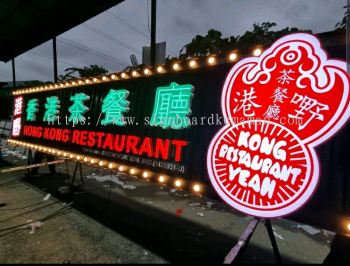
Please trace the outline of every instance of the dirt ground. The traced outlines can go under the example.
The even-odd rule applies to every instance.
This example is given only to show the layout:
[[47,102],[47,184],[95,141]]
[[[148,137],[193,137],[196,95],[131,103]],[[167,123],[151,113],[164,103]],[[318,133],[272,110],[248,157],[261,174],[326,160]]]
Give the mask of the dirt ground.
[[[201,263],[222,262],[226,254],[234,245],[252,218],[238,213],[222,203],[208,198],[191,195],[186,192],[164,187],[132,177],[83,166],[85,184],[82,191],[74,193],[73,196],[61,195],[57,190],[58,186],[67,185],[67,180],[64,174],[67,169],[71,172],[73,163],[57,165],[58,174],[54,176],[49,175],[47,167],[40,168],[41,176],[30,179],[24,179],[24,170],[0,174],[0,219],[0,263],[170,263],[174,262],[183,263],[196,262]],[[308,263],[322,263],[330,251],[330,246],[334,236],[332,232],[283,219],[272,220],[274,234],[277,241],[283,262]],[[263,224],[259,225],[241,259],[242,262],[275,262],[267,232]],[[13,165],[25,165],[25,158],[19,153],[3,150],[4,161],[0,169],[5,169]],[[15,227],[29,220],[38,220],[44,223],[32,233],[30,228]],[[48,194],[52,196],[46,201],[42,201]]]

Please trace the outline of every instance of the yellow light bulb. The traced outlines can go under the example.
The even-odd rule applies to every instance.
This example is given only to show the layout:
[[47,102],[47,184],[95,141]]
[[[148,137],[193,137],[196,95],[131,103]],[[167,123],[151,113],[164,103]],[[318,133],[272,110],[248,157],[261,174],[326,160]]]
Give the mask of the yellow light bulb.
[[208,62],[211,66],[212,65],[214,64],[216,60],[214,56],[213,58],[212,56],[208,58]]
[[173,64],[173,68],[174,70],[178,70],[180,66],[178,65],[180,64],[177,63]]
[[103,160],[102,162],[101,160],[99,163],[99,166],[103,166],[104,164]]
[[201,191],[201,189],[200,185],[196,184],[193,186],[193,191],[197,193]]
[[108,78],[105,76],[103,76],[102,79],[104,81],[106,81]]
[[161,176],[159,176],[158,180],[160,183],[164,183],[165,182],[165,178],[162,174]]
[[122,78],[126,78],[126,74],[123,72],[121,75]]
[[196,65],[197,64],[195,60],[192,60],[189,62],[189,66],[192,68],[194,68]]
[[111,79],[114,79],[112,80],[116,79],[116,75],[114,73],[112,76],[111,74]]
[[109,163],[108,168],[111,169],[114,167],[113,163]]
[[176,188],[177,187],[181,187],[182,183],[180,180],[176,180],[175,183]]
[[161,73],[165,70],[164,69],[162,66],[158,66],[157,68],[157,72],[160,73]]
[[229,56],[229,60],[231,61],[235,61],[237,58],[237,54],[235,53],[231,53]]
[[135,71],[133,71],[132,74],[133,77],[136,77],[137,76],[137,72]]
[[261,55],[262,51],[260,48],[256,48],[253,52],[254,57],[255,56],[257,56]]
[[124,167],[122,166],[121,166],[117,169],[120,171],[124,171]]
[[146,171],[143,172],[143,177],[146,178],[150,177],[149,176],[149,173]]
[[134,175],[136,171],[134,171],[136,170],[132,168],[130,171],[130,174]]
[[150,70],[147,68],[145,69],[144,70],[144,74],[146,75],[150,74]]

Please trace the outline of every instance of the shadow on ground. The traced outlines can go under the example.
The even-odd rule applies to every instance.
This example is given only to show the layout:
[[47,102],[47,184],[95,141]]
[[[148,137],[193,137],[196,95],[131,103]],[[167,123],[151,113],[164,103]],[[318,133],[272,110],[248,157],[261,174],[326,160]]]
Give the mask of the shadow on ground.
[[[74,207],[122,235],[157,254],[172,263],[222,263],[227,253],[236,243],[237,239],[214,230],[209,227],[166,213],[152,206],[144,205],[126,197],[112,192],[101,185],[97,186],[89,182],[85,182],[84,192],[71,195],[62,195],[57,192],[57,188],[62,185],[66,185],[64,176],[60,176],[41,175],[33,178],[26,178],[25,181],[47,192],[64,201],[74,201]],[[250,244],[239,261],[242,262],[255,262],[274,263],[275,259],[272,250],[268,250]],[[296,262],[291,259],[283,257],[283,263],[291,263]],[[265,245],[270,246],[269,242]]]

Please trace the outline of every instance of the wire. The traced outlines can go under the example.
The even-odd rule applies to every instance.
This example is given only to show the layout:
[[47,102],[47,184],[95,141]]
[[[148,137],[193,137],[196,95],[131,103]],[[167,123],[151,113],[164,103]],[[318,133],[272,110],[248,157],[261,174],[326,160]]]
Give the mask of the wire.
[[60,201],[57,201],[50,203],[43,206],[41,206],[37,208],[23,212],[15,215],[11,217],[6,218],[2,220],[0,220],[0,223],[7,221],[12,219],[23,215],[26,214],[42,209],[55,204],[59,202]]
[[132,50],[140,54],[141,54],[141,52],[135,48],[117,39],[111,35],[92,26],[85,23],[81,25],[86,29],[96,33],[97,34],[105,38],[106,39],[110,40],[121,46],[122,46],[130,50]]
[[82,45],[72,41],[63,38],[58,40],[59,41],[67,45],[75,48],[79,50],[86,51],[84,52],[90,53],[98,57],[102,58],[106,60],[117,64],[123,67],[129,66],[127,65],[129,64],[125,62],[114,57],[111,57],[111,56],[95,50],[86,46]]
[[0,208],[0,211],[13,211],[20,210],[32,207],[39,205],[43,203],[43,201],[42,201],[29,205],[21,207],[13,208]]
[[150,40],[150,36],[149,36],[142,31],[140,30],[136,27],[126,21],[115,14],[109,11],[106,11],[106,13],[118,20],[120,21],[131,28],[132,29],[137,32],[144,37],[149,40]]
[[146,0],[147,6],[146,12],[147,14],[147,20],[148,28],[150,37],[151,39],[151,33],[149,19],[149,0]]
[[[9,230],[19,228],[17,227],[22,227],[29,224],[40,221],[45,221],[53,218],[58,216],[58,215],[63,213],[66,211],[71,209],[71,207],[70,206],[74,203],[72,202],[68,204],[56,211],[55,211],[48,215],[43,217],[40,219],[32,220],[34,221],[24,223],[9,227],[0,229],[0,232],[8,231]],[[0,237],[3,236],[2,234]]]
[[[39,56],[49,60],[53,61],[53,58],[52,58],[48,56],[43,55],[38,53],[32,52],[28,52],[29,54]],[[60,60],[56,60],[59,62],[63,64],[68,65],[74,67],[80,67],[77,65],[73,64]]]

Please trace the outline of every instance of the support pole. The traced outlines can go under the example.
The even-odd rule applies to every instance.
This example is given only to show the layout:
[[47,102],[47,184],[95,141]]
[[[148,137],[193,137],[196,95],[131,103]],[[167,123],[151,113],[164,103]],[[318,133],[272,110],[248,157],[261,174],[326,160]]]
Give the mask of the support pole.
[[269,236],[275,257],[278,264],[281,264],[282,262],[278,247],[275,236],[274,237],[273,229],[271,223],[272,222],[268,219],[265,219],[264,222],[266,228]]
[[54,75],[54,82],[57,82],[58,77],[57,62],[57,53],[56,42],[56,38],[55,36],[52,40],[53,44],[53,59]]
[[276,263],[281,264],[282,262],[278,247],[273,231],[271,223],[272,222],[268,219],[253,218],[255,219],[251,220],[243,233],[240,238],[238,242],[230,251],[227,255],[224,260],[224,264],[231,264],[239,262],[239,261],[251,238],[254,233],[257,226],[259,222],[264,222],[266,228],[268,233],[269,239],[270,239],[274,254],[276,259]]
[[247,227],[241,236],[238,242],[230,251],[227,255],[224,260],[224,264],[231,264],[235,262],[240,261],[239,260],[254,232],[259,222],[259,218],[254,218],[254,219],[250,221]]
[[156,9],[157,11],[156,4],[156,0],[152,0],[151,5],[151,61],[151,65],[154,66],[156,62]]
[[12,70],[13,84],[13,88],[16,88],[16,78],[15,63],[15,58],[12,58]]

